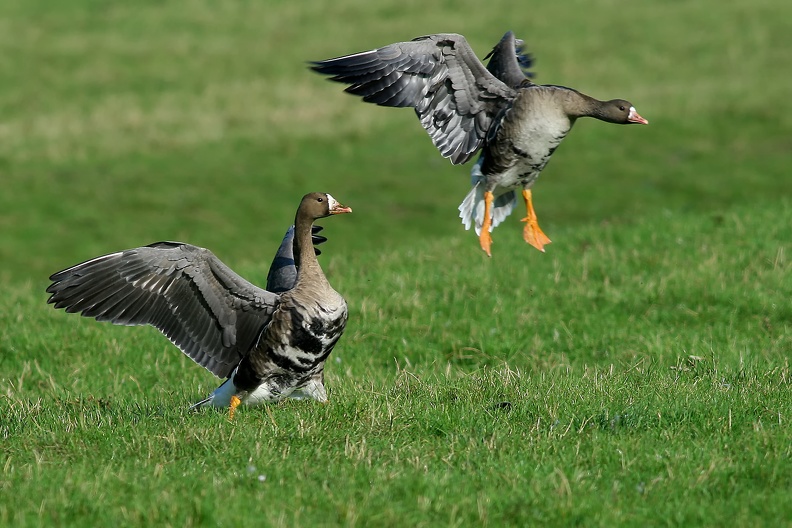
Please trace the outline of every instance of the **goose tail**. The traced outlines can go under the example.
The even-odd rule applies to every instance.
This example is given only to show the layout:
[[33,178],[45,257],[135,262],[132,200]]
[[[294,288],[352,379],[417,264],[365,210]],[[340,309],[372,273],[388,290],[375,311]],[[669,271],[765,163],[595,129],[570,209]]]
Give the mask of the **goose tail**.
[[[471,170],[471,189],[459,207],[459,215],[466,230],[474,227],[476,234],[480,235],[484,219],[485,205],[484,201],[485,185],[485,177],[481,171],[483,157],[481,157]],[[491,213],[492,219],[490,231],[502,222],[510,215],[516,204],[516,193],[512,190],[495,197]]]
[[213,407],[228,408],[231,404],[231,398],[236,394],[237,390],[233,380],[236,373],[236,368],[226,381],[216,389],[206,398],[194,404],[190,408],[191,411],[196,411],[201,408],[206,407]]

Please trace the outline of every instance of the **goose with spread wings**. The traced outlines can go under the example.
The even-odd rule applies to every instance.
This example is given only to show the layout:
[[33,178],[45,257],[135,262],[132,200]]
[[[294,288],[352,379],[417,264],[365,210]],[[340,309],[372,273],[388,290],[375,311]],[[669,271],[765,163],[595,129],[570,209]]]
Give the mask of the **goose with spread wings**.
[[217,376],[229,378],[208,397],[192,407],[230,407],[232,416],[239,403],[250,405],[292,397],[308,397],[326,403],[327,396],[324,384],[324,363],[344,331],[348,314],[346,300],[330,286],[319,264],[312,244],[326,241],[313,226],[314,219],[352,212],[327,193],[312,193],[303,197],[296,214],[294,226],[287,232],[269,271],[267,289],[260,288],[242,278],[206,249],[178,242],[161,242],[95,258],[51,275],[48,302],[69,312],[121,325],[151,325],[158,329],[185,354]]
[[434,34],[364,52],[311,63],[312,70],[330,76],[331,80],[349,84],[345,91],[362,97],[364,101],[391,107],[412,107],[440,153],[454,164],[464,164],[481,150],[481,155],[471,171],[472,188],[460,206],[460,217],[467,230],[474,225],[483,251],[491,256],[491,231],[511,213],[516,203],[516,191],[521,190],[526,209],[524,240],[541,251],[550,240],[539,227],[533,205],[531,188],[560,143],[579,117],[589,117],[616,124],[649,124],[628,101],[621,99],[600,101],[568,87],[534,84],[526,73],[533,59],[521,52],[522,42],[508,31],[487,57],[491,59],[486,67],[476,56],[464,37],[457,34]]

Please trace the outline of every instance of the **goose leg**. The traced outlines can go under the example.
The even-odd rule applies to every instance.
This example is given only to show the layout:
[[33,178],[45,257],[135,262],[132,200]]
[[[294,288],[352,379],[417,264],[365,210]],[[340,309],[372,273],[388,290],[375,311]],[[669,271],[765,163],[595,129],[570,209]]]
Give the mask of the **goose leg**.
[[521,220],[526,223],[523,233],[524,241],[544,253],[544,245],[551,243],[551,240],[543,233],[538,224],[538,220],[532,202],[532,191],[525,188],[522,192],[526,207],[527,216]]
[[484,218],[479,238],[481,248],[491,257],[491,252],[490,248],[492,243],[492,239],[490,234],[491,218],[491,212],[494,196],[491,191],[486,191],[484,194],[485,207]]
[[233,420],[235,413],[237,407],[241,404],[241,400],[235,395],[231,397],[229,415],[229,420]]

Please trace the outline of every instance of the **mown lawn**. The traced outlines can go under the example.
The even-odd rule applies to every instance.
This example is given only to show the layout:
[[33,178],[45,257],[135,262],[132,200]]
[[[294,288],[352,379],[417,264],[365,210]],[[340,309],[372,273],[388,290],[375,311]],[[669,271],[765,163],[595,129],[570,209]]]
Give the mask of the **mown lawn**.
[[[537,2],[529,5],[407,2],[207,2],[192,0],[119,4],[90,0],[68,2],[11,0],[0,5],[0,436],[0,525],[333,526],[558,525],[783,526],[792,520],[792,438],[789,358],[792,353],[792,139],[790,56],[792,8],[782,1],[685,3]],[[355,213],[323,222],[329,240],[320,259],[331,281],[350,303],[350,323],[328,366],[329,405],[290,401],[240,412],[232,423],[221,412],[187,413],[186,408],[220,383],[151,329],[114,327],[55,311],[45,303],[48,274],[92,256],[169,238],[208,247],[244,276],[260,284],[301,194],[315,190],[331,192]],[[537,81],[572,86],[599,98],[627,97],[651,123],[649,127],[619,127],[586,120],[576,126],[534,189],[541,225],[553,241],[544,255],[523,244],[517,214],[495,231],[492,260],[458,222],[456,207],[467,192],[469,167],[453,167],[438,155],[411,112],[367,106],[306,69],[305,63],[435,32],[463,32],[482,58],[507,28],[514,30],[537,56]]]

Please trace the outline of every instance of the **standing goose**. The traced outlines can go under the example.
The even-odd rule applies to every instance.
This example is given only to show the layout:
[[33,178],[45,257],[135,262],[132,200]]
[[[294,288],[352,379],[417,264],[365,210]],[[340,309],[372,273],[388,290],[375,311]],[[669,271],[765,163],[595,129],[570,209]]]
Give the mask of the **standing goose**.
[[[69,312],[121,325],[152,325],[158,329],[190,358],[216,375],[229,378],[207,398],[192,407],[230,407],[231,417],[240,402],[251,405],[291,397],[308,397],[326,403],[327,397],[323,381],[324,363],[344,330],[347,319],[347,303],[329,284],[319,265],[312,243],[312,225],[314,220],[336,214],[351,213],[351,209],[340,204],[328,193],[312,193],[304,196],[296,214],[294,229],[288,232],[270,271],[268,285],[286,290],[279,294],[257,287],[239,276],[207,249],[176,242],[161,242],[95,258],[52,275],[48,302]],[[290,261],[292,233],[294,238],[294,260]],[[316,236],[313,241],[320,244],[325,238]],[[295,260],[297,265],[296,280],[292,273]]]
[[521,65],[530,65],[530,58],[520,54],[521,43],[508,31],[492,51],[488,69],[476,56],[463,36],[456,34],[440,34],[430,35],[368,51],[312,63],[312,70],[331,76],[331,80],[349,84],[345,91],[363,97],[364,101],[392,107],[412,107],[440,153],[454,164],[463,164],[481,149],[481,156],[471,171],[473,187],[460,206],[460,217],[467,230],[474,223],[483,250],[491,256],[491,230],[510,214],[516,203],[516,190],[521,188],[526,210],[523,240],[542,251],[550,239],[540,230],[532,202],[531,188],[553,153],[579,117],[590,117],[617,124],[649,124],[627,100],[600,101],[567,87],[535,84],[526,76]]

